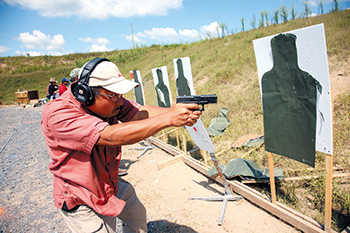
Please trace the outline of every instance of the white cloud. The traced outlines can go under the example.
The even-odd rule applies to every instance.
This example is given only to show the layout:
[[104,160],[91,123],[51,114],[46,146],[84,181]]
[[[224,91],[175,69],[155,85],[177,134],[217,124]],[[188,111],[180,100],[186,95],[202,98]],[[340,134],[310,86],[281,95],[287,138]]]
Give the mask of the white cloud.
[[127,17],[157,15],[167,15],[169,10],[182,8],[182,0],[139,0],[83,0],[85,1],[67,0],[52,1],[44,0],[3,0],[10,5],[19,5],[29,9],[38,11],[40,15],[48,17],[64,17],[77,16],[83,18],[92,18],[105,19],[109,17],[125,18]]
[[[191,41],[198,40],[201,38],[205,37],[208,32],[211,34],[217,34],[217,29],[219,26],[217,22],[213,22],[208,25],[201,26],[199,31],[192,29],[185,29],[177,31],[173,28],[168,27],[166,28],[153,28],[149,30],[145,30],[141,32],[134,34],[134,42],[139,43],[147,44],[154,43],[179,43],[182,41]],[[132,35],[128,35],[124,37],[129,41],[132,41]]]
[[79,40],[84,42],[89,43],[100,45],[104,45],[109,44],[109,40],[105,38],[100,38],[102,37],[94,38],[88,37],[86,38],[79,38]]
[[213,34],[217,33],[217,29],[219,26],[220,25],[216,22],[213,22],[208,25],[205,25],[200,27],[200,31],[204,33],[208,33]]
[[42,52],[34,51],[15,51],[16,56],[27,56],[29,55],[31,57],[47,55],[56,56],[62,56],[63,54],[63,53],[55,51],[49,51],[47,54]]
[[0,44],[0,54],[5,53],[11,49],[12,48],[5,46],[1,46]]
[[[138,43],[142,43],[142,41],[141,38],[140,40],[138,36],[134,35],[134,42]],[[126,35],[126,40],[128,41],[132,41],[133,39],[132,40],[132,35],[128,35],[127,37]]]
[[169,27],[167,28],[154,28],[150,30],[144,30],[142,34],[146,38],[148,38],[159,41],[176,41],[177,39],[178,34],[175,29]]
[[90,52],[96,52],[111,51],[111,49],[107,48],[107,46],[106,45],[110,43],[108,39],[100,37],[96,38],[86,37],[88,38],[79,38],[79,40],[84,42],[86,43],[90,43],[92,44],[88,50]]
[[193,39],[198,39],[199,33],[197,30],[191,29],[193,30],[187,29],[183,30],[179,30],[179,33],[180,37],[184,38]]
[[26,32],[20,33],[18,38],[16,39],[23,43],[25,48],[30,49],[34,49],[53,50],[63,50],[63,46],[65,45],[65,41],[63,35],[59,34],[55,35],[52,37],[40,31],[36,30],[35,29],[31,35],[29,32]]
[[89,52],[99,52],[110,51],[110,49],[109,49],[104,45],[98,45],[94,44],[89,48]]
[[21,51],[15,51],[16,56],[27,56],[29,53],[29,56],[33,57],[36,56],[40,56],[44,55],[43,53],[35,51],[27,51],[29,52]]
[[63,53],[56,51],[49,51],[48,55],[55,56],[62,56],[63,54]]

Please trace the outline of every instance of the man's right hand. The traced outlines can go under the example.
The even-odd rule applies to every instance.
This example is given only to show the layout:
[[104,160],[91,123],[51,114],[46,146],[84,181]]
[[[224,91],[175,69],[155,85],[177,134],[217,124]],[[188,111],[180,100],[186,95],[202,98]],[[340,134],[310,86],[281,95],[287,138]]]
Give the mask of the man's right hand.
[[197,111],[193,109],[199,109],[199,106],[196,104],[173,104],[169,110],[170,115],[171,119],[172,125],[176,127],[185,126],[183,125],[191,126],[196,123],[199,118],[201,114],[201,111]]

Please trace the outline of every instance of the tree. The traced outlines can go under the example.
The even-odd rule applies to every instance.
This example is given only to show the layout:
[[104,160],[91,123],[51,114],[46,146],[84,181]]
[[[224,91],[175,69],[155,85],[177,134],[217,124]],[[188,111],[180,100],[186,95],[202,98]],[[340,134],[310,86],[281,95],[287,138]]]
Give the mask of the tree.
[[260,28],[264,27],[265,23],[264,24],[265,16],[266,11],[263,11],[260,13],[261,17],[261,18],[259,22],[259,28]]
[[305,0],[304,3],[304,11],[303,13],[306,18],[308,18],[311,13],[311,11],[310,4],[308,0]]
[[279,10],[278,9],[274,11],[274,25],[277,25],[279,22]]
[[250,24],[252,27],[252,29],[256,29],[256,21],[255,14],[253,14],[253,18]]
[[227,25],[225,23],[221,23],[219,27],[221,28],[222,33],[222,37],[225,37],[225,30],[227,30]]
[[318,14],[321,15],[319,14],[323,15],[324,11],[323,13],[323,4],[322,0],[319,1],[318,10]]
[[270,15],[270,24],[273,25],[274,23],[274,13],[273,11]]
[[267,28],[269,25],[269,20],[268,22],[269,14],[268,12],[265,12],[265,23]]
[[242,30],[242,31],[246,31],[244,29],[244,18],[241,18]]
[[293,5],[293,3],[292,1],[291,6],[291,16],[293,21],[296,17],[297,13],[294,3]]
[[334,0],[334,7],[333,12],[338,12],[339,10],[338,5],[338,1],[336,0]]
[[280,8],[280,12],[281,20],[283,20],[284,23],[288,22],[288,12],[285,6],[281,6]]

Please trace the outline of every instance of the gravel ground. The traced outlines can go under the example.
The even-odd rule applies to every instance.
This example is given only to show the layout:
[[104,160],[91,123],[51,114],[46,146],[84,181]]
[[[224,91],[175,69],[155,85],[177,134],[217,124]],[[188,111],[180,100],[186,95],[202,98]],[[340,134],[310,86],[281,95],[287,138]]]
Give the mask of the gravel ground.
[[69,232],[65,224],[62,220],[57,210],[53,205],[52,189],[52,176],[48,169],[50,158],[47,152],[45,141],[40,126],[42,106],[37,108],[7,107],[0,108],[0,118],[1,126],[0,143],[2,150],[1,154],[0,167],[0,232]]
[[[48,154],[46,147],[45,140],[40,127],[42,106],[34,108],[25,108],[17,106],[15,107],[0,107],[0,152],[0,233],[7,232],[70,232],[53,203],[53,197],[52,176],[48,169],[51,159]],[[148,218],[148,232],[196,232],[190,228],[164,220],[154,219]],[[121,227],[121,222],[117,219],[117,232],[122,232]]]

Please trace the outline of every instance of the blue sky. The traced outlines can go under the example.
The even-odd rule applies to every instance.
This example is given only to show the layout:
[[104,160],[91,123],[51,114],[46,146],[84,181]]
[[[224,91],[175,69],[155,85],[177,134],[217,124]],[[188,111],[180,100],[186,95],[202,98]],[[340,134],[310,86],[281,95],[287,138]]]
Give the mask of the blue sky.
[[[45,55],[62,55],[72,53],[84,53],[96,51],[107,51],[133,48],[131,32],[131,23],[133,30],[135,46],[159,44],[182,43],[196,41],[209,37],[217,37],[217,28],[222,22],[226,25],[229,32],[240,32],[242,28],[241,18],[244,19],[245,30],[251,29],[251,23],[254,14],[258,23],[260,19],[260,12],[265,11],[272,15],[275,10],[282,6],[286,7],[289,13],[293,2],[298,16],[304,11],[304,0],[286,1],[282,0],[159,0],[0,0],[0,56],[17,56],[29,54],[30,56]],[[318,14],[320,0],[309,0],[308,2],[313,16]],[[324,13],[328,13],[334,5],[334,0],[322,0]],[[339,8],[343,10],[350,7],[350,1],[338,0]]]

